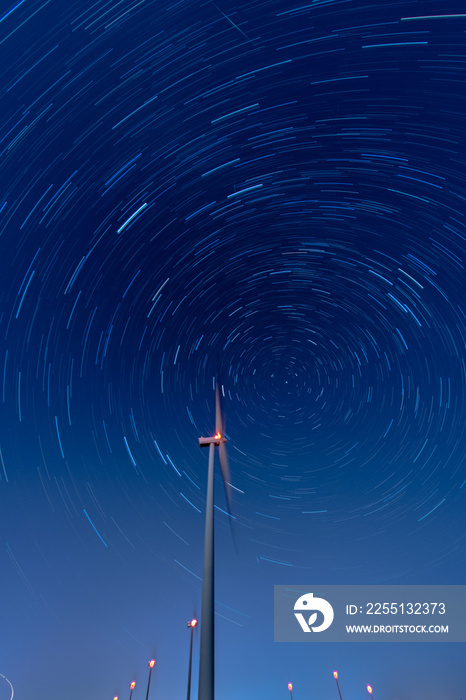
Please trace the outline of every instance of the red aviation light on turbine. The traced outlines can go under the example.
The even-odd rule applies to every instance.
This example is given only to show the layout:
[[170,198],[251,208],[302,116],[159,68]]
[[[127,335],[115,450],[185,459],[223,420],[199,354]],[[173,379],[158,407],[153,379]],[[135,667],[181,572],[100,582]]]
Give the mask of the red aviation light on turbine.
[[372,687],[371,687],[368,683],[367,688],[368,693],[372,695],[373,691]]
[[288,690],[291,692],[293,688],[293,687],[292,683],[288,683]]
[[152,669],[155,665],[155,660],[150,660],[152,661],[148,662],[148,666]]
[[199,622],[195,619],[193,619],[190,624],[192,628],[193,627],[196,627],[198,623]]
[[136,683],[134,680],[130,685],[130,689],[133,690],[135,687]]
[[338,680],[338,672],[336,671],[333,672],[333,678],[334,676],[335,680]]

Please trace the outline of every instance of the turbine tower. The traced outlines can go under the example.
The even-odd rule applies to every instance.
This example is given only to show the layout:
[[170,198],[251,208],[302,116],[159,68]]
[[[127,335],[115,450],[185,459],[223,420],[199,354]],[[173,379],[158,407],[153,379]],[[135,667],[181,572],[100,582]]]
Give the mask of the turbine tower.
[[225,444],[227,440],[224,436],[224,423],[221,408],[220,397],[217,379],[215,383],[216,393],[216,431],[214,436],[209,438],[199,437],[199,443],[201,447],[209,447],[208,477],[207,488],[204,551],[202,599],[200,634],[200,651],[198,700],[215,700],[215,658],[214,639],[215,635],[214,614],[214,467],[215,447],[218,447],[219,458],[228,511],[231,516],[231,499],[230,476]]

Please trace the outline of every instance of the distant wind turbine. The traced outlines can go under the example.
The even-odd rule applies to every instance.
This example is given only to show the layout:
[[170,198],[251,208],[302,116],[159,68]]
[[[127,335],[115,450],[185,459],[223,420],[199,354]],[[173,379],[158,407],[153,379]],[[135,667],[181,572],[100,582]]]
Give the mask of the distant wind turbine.
[[231,501],[230,474],[225,444],[227,440],[224,436],[224,423],[221,408],[219,389],[216,380],[216,432],[214,436],[209,438],[199,437],[199,443],[201,447],[209,447],[208,477],[207,490],[203,571],[202,602],[200,632],[200,651],[198,700],[215,700],[215,660],[214,639],[215,635],[214,614],[214,465],[215,447],[218,447],[219,458],[228,511],[231,515]]

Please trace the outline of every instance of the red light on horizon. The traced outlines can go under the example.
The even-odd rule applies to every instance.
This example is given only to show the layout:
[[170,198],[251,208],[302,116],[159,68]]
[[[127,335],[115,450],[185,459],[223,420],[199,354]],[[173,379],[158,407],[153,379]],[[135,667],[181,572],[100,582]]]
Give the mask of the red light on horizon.
[[191,627],[196,627],[198,623],[199,622],[195,619],[194,618],[191,622]]
[[151,660],[148,664],[148,665],[151,669],[153,668],[155,664],[155,660]]
[[371,687],[368,683],[367,688],[368,693],[372,695],[373,691],[372,687]]
[[130,689],[133,690],[135,687],[136,683],[134,680],[130,685]]
[[293,687],[292,683],[289,683],[288,685],[288,689],[291,693]]
[[338,672],[336,671],[333,672],[333,676],[337,681],[338,677]]

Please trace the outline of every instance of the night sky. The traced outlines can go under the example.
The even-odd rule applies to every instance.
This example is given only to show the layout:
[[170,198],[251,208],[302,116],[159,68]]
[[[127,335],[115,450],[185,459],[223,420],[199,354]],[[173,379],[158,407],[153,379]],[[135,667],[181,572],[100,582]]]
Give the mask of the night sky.
[[130,681],[138,681],[132,700],[145,698],[149,659],[156,658],[150,698],[185,698],[189,641],[187,621],[200,612],[207,455],[197,442],[215,428],[215,376],[221,385],[234,498],[235,549],[219,472],[216,478],[217,697],[222,700],[287,700],[290,680],[295,700],[339,700],[332,672],[339,670],[343,700],[365,700],[371,682],[375,700],[459,700],[465,697],[465,644],[280,644],[273,641],[273,585],[286,584],[465,584],[466,398],[466,18],[464,2],[381,0],[195,0],[3,0],[0,18],[1,163],[0,236],[0,700],[17,699],[32,700],[99,700],[128,697]]

